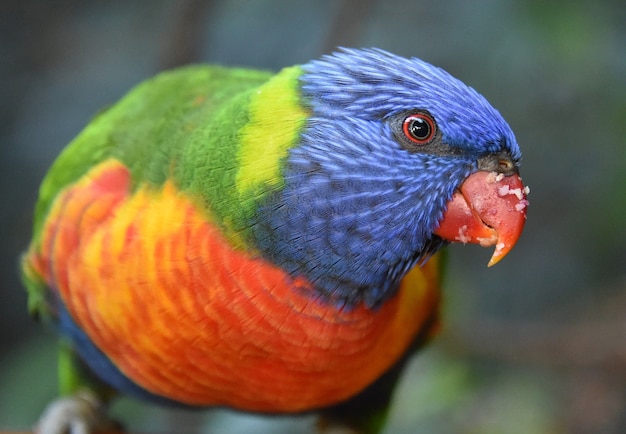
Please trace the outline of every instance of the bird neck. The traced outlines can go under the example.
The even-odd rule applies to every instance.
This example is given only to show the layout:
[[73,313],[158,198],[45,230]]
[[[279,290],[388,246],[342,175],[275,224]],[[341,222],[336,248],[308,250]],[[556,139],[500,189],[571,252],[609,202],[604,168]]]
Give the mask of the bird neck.
[[[284,170],[285,188],[271,194],[258,210],[251,226],[255,246],[263,256],[295,277],[305,277],[323,298],[341,305],[356,305],[362,303],[370,307],[378,306],[395,294],[403,277],[414,265],[439,249],[445,243],[431,233],[440,216],[440,207],[433,206],[433,197],[413,183],[411,178],[398,173],[386,175],[367,170],[363,172],[340,170],[336,173],[329,173],[330,169],[319,168],[319,162],[311,155],[299,155],[305,148],[295,148]],[[340,164],[336,158],[333,165]]]

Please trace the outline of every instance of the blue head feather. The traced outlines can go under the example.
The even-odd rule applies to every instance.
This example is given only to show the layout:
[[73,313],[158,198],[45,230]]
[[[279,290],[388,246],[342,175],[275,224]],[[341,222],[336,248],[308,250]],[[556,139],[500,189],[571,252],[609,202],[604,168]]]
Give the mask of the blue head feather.
[[498,152],[504,149],[509,151],[514,160],[519,160],[521,155],[510,127],[495,108],[480,94],[442,69],[416,58],[406,59],[379,49],[342,49],[342,51],[305,65],[302,89],[304,95],[309,98],[316,113],[323,113],[328,116],[353,116],[372,119],[382,119],[403,111],[419,108],[427,109],[439,123],[445,142],[476,153]]
[[[283,169],[285,187],[270,198],[265,206],[260,209],[254,227],[256,243],[265,256],[294,275],[302,275],[313,282],[321,295],[340,304],[350,305],[361,302],[369,306],[378,305],[395,292],[401,279],[410,268],[445,244],[433,234],[453,193],[470,173],[477,170],[477,159],[488,154],[506,153],[517,164],[520,152],[511,129],[496,110],[478,93],[441,69],[415,58],[407,59],[376,49],[359,50],[346,49],[305,65],[300,81],[302,100],[312,113],[297,145],[291,149]],[[417,111],[428,111],[437,122],[443,151],[433,153],[408,151],[398,140],[393,124],[400,115]]]

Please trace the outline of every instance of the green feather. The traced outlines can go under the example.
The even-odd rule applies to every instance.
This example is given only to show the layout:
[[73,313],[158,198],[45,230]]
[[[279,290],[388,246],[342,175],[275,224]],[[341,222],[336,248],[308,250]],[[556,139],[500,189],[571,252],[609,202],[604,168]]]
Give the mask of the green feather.
[[280,164],[290,146],[294,144],[307,115],[300,105],[297,83],[301,70],[297,67],[287,68],[273,78],[270,72],[209,66],[190,66],[161,74],[137,86],[117,103],[97,116],[67,147],[55,162],[42,184],[35,214],[34,242],[38,244],[43,222],[59,192],[76,181],[95,165],[111,157],[118,159],[130,169],[134,186],[145,183],[160,185],[167,179],[174,179],[178,187],[198,195],[209,216],[232,238],[242,239],[240,231],[244,230],[258,200],[274,188],[281,188]]
[[[282,186],[280,165],[290,146],[294,145],[308,114],[301,106],[298,90],[299,67],[286,68],[277,75],[264,71],[197,65],[164,72],[138,85],[117,103],[98,114],[64,150],[54,163],[42,183],[35,211],[32,247],[38,248],[44,221],[60,192],[77,181],[93,167],[109,158],[116,158],[130,169],[134,188],[141,184],[160,185],[172,178],[177,186],[198,198],[197,203],[205,209],[207,217],[220,227],[236,248],[246,248],[246,233],[250,219],[263,196]],[[46,298],[48,290],[46,285],[25,261],[22,266],[22,279],[27,289],[30,314],[45,319],[49,314]]]

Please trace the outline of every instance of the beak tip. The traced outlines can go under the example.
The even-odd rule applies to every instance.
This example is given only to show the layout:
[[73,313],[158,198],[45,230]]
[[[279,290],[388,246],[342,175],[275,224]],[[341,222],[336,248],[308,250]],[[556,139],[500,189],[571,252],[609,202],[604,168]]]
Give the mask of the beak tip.
[[495,244],[495,249],[489,261],[487,266],[490,267],[500,262],[513,248],[516,244],[521,234],[524,224],[525,218],[517,221],[517,225],[512,227],[513,230],[499,234],[498,240]]
[[491,267],[497,264],[497,263],[506,255],[501,253],[496,250],[490,259],[487,265],[487,267]]

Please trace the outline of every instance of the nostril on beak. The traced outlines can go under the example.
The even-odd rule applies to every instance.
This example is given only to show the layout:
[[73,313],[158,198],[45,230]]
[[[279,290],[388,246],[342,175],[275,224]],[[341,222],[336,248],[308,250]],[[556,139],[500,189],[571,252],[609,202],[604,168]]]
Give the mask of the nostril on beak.
[[512,162],[512,161],[505,159],[499,159],[498,164],[499,172],[504,173],[510,172],[513,168],[514,166]]
[[503,153],[493,154],[489,154],[479,158],[477,162],[478,164],[478,169],[484,171],[501,173],[506,176],[510,176],[518,173],[518,169],[510,155],[504,152]]

